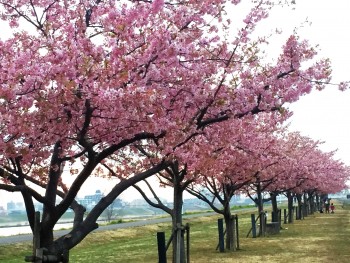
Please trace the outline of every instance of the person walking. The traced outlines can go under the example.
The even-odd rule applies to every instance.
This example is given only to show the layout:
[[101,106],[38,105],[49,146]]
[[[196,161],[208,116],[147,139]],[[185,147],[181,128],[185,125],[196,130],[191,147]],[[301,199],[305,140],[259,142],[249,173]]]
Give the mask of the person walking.
[[330,210],[330,205],[329,200],[326,200],[325,203],[325,213],[329,213],[330,212],[329,208]]
[[331,213],[334,213],[335,207],[333,203],[331,203],[330,207]]

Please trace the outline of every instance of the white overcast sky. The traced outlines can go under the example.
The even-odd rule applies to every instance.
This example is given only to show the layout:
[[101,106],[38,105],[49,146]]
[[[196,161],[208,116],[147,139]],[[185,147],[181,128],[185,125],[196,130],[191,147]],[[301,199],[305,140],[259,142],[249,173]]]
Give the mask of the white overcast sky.
[[[299,28],[298,32],[301,37],[308,39],[314,44],[319,44],[321,50],[320,55],[331,59],[333,70],[333,82],[350,80],[350,35],[349,31],[350,23],[350,0],[295,0],[296,4],[286,8],[276,8],[270,15],[265,24],[257,28],[257,33],[266,34],[266,30],[277,28],[282,29],[286,37],[291,34],[294,28],[299,26],[307,19],[311,24]],[[350,91],[342,92],[337,90],[336,86],[329,86],[321,92],[316,91],[301,98],[301,99],[290,106],[294,113],[290,120],[291,124],[291,130],[295,130],[300,131],[302,135],[308,136],[316,140],[321,140],[326,142],[321,149],[328,151],[338,149],[336,157],[350,166]],[[92,194],[97,189],[104,191],[110,188],[100,180],[94,180],[93,187],[87,187],[83,189],[84,194]],[[13,195],[6,193],[0,191],[0,205],[4,205]],[[138,198],[132,190],[123,194],[122,197],[127,200]],[[171,189],[166,190],[162,189],[161,191],[167,199],[171,199]],[[277,41],[271,44],[274,48],[279,49],[282,43]],[[0,34],[0,38],[4,39],[6,34],[3,29]]]
[[[349,32],[350,22],[350,1],[346,0],[296,0],[295,10],[289,11],[290,15],[280,16],[280,20],[293,27],[294,21],[301,21],[307,17],[312,24],[299,30],[300,35],[310,40],[310,42],[320,44],[320,55],[331,59],[333,71],[333,82],[346,81],[350,81],[350,36]],[[329,86],[321,92],[315,91],[303,97],[298,101],[290,106],[294,113],[291,119],[291,129],[300,131],[303,135],[308,136],[316,140],[319,139],[325,141],[323,149],[327,151],[338,149],[336,157],[348,165],[350,164],[350,91],[342,92],[338,90],[335,86]]]

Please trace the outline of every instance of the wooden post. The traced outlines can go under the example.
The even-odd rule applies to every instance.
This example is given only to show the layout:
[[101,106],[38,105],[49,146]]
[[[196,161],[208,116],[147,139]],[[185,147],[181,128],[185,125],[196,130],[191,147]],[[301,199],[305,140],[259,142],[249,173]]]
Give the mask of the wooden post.
[[35,261],[33,262],[38,263],[43,263],[43,257],[44,259],[43,250],[42,248],[37,248],[36,250],[35,257]]
[[282,212],[281,214],[282,210],[280,209],[278,209],[278,221],[280,224],[281,226],[282,218]]
[[267,235],[266,234],[266,230],[267,220],[267,216],[268,214],[266,210],[263,214],[264,218],[264,219],[263,223],[264,221],[263,229],[263,236]]
[[252,231],[252,237],[255,238],[256,238],[257,234],[256,236],[256,227],[255,214],[251,214]]
[[41,249],[40,248],[40,226],[40,212],[38,211],[36,212],[35,213],[34,229],[33,238],[33,256],[35,256],[35,258],[34,262],[37,263],[42,263],[43,250]]
[[264,210],[262,213],[261,211],[260,218],[260,224],[259,235],[260,237],[265,236],[266,232],[266,226],[267,220],[267,216],[266,216],[267,214]]
[[225,248],[224,247],[224,236],[223,223],[223,219],[219,218],[221,219],[218,219],[218,226],[219,242],[219,250],[220,252],[224,252]]
[[239,227],[238,220],[238,215],[235,216],[236,230],[236,237],[237,243],[236,241],[237,246],[237,250],[239,250],[239,230],[238,225]]
[[157,232],[157,237],[158,249],[158,253],[159,263],[167,263],[166,253],[165,238],[165,233],[163,232]]
[[187,243],[186,247],[187,251],[187,263],[191,262],[190,261],[190,226],[188,222],[186,225],[186,233],[187,231],[186,237]]
[[[236,251],[236,228],[235,219],[235,215],[232,215],[230,218],[230,223],[232,231],[232,238],[233,236],[232,244],[231,244],[229,249],[233,251]],[[230,235],[229,234],[227,230],[226,228],[226,235]],[[226,247],[227,249],[227,245],[226,243]]]

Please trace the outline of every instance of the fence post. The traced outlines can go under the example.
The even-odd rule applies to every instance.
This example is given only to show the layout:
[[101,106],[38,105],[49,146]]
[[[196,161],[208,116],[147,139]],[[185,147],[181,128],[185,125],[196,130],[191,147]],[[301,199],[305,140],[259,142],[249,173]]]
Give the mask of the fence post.
[[38,211],[36,212],[35,213],[34,229],[33,242],[33,256],[35,256],[35,258],[34,262],[37,263],[42,263],[43,250],[41,249],[40,248],[40,232],[41,228],[40,223],[40,212]]
[[264,221],[263,228],[263,236],[267,235],[266,234],[266,232],[267,218],[268,214],[266,210],[263,214],[264,218],[263,223]]
[[41,263],[45,262],[43,260],[44,255],[43,254],[43,249],[41,248],[37,248],[36,250],[35,257],[35,261],[33,262],[37,263]]
[[238,215],[235,216],[236,230],[236,237],[237,243],[236,241],[237,246],[237,250],[238,250],[240,249],[239,244],[239,226],[238,219]]
[[187,263],[190,263],[190,227],[189,223],[186,224],[186,228],[187,236],[186,234],[187,242],[187,247],[186,245],[187,251]]
[[278,209],[278,222],[280,223],[280,227],[282,223],[282,210],[280,209]]
[[256,238],[256,227],[255,214],[251,214],[252,231],[252,237],[255,238]]
[[233,239],[232,241],[232,245],[231,243],[229,248],[228,248],[226,243],[226,246],[227,248],[233,251],[236,251],[236,230],[235,215],[232,215],[230,218],[230,226],[232,230],[232,233],[228,233],[227,228],[226,231],[225,230],[226,234],[227,235],[232,234]]
[[266,233],[266,229],[267,217],[267,213],[268,212],[264,211],[260,213],[260,224],[259,233],[259,237],[264,237]]
[[157,232],[157,237],[158,249],[158,253],[159,263],[167,263],[166,253],[165,238],[165,233],[163,232]]
[[218,226],[219,242],[219,250],[220,252],[224,252],[224,236],[223,223],[223,219],[219,218],[221,219],[218,219]]

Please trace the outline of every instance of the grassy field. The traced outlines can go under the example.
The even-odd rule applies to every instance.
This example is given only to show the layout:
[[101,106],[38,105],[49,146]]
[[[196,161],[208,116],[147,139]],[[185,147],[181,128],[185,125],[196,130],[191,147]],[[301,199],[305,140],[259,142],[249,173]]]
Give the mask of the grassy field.
[[[250,213],[239,215],[240,244],[241,250],[234,252],[219,253],[216,249],[217,243],[217,216],[205,217],[187,220],[191,227],[191,263],[238,262],[266,262],[270,263],[277,262],[291,263],[296,262],[319,262],[345,263],[350,262],[350,206],[342,207],[338,202],[335,214],[324,214],[316,213],[294,223],[282,225],[283,229],[280,234],[258,238],[246,237],[250,226]],[[165,230],[167,239],[169,238],[171,229],[168,224],[158,224],[150,226],[138,227],[127,229],[93,233],[71,251],[70,262],[76,263],[103,262],[136,262],[158,262],[157,253],[156,232]],[[30,254],[30,243],[0,246],[0,262],[23,262],[24,256]],[[168,251],[170,263],[171,251]]]

